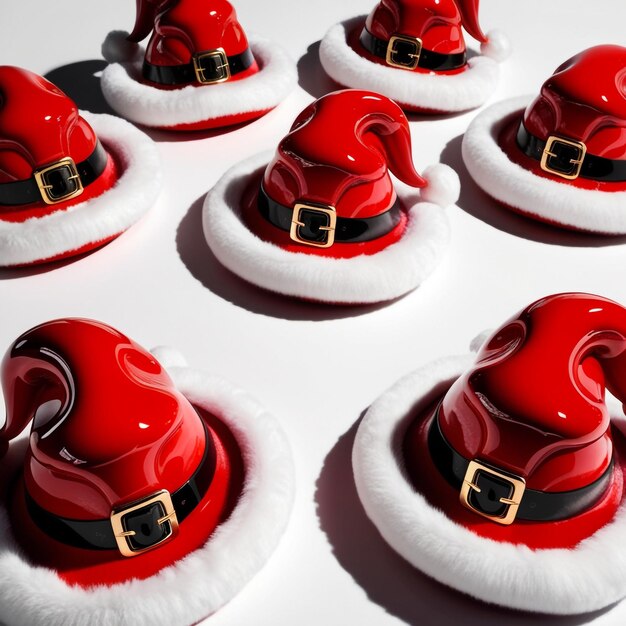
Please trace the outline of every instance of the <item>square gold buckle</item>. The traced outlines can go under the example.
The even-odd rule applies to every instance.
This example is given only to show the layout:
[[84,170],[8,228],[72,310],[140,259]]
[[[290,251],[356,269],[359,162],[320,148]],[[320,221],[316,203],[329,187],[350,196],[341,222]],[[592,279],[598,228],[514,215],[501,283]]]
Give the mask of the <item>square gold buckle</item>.
[[[390,38],[387,49],[386,56],[386,63],[393,67],[412,70],[418,67],[422,49],[422,40],[418,38],[402,35],[395,35]],[[401,45],[412,47],[411,52],[398,50]],[[403,54],[408,59],[399,59],[399,54]]]
[[[114,510],[111,514],[111,523],[117,546],[121,554],[126,557],[133,557],[155,548],[176,536],[179,528],[178,521],[170,493],[165,489],[150,496],[146,499],[132,503],[126,507]],[[159,528],[164,527],[163,536],[153,543],[142,547],[133,546],[133,537],[137,537],[137,532],[128,528],[128,518],[143,510],[148,512],[156,505],[156,512],[161,516],[154,521]]]
[[[292,217],[290,232],[290,238],[294,241],[306,245],[323,248],[328,248],[334,245],[337,216],[335,207],[329,206],[318,206],[302,203],[298,203],[294,206]],[[302,237],[300,232],[301,228],[305,228],[308,225],[302,221],[304,212],[308,212],[317,215],[321,215],[325,216],[326,224],[322,226],[318,226],[317,230],[327,233],[324,241],[318,241]]]
[[[193,55],[192,60],[197,81],[202,84],[216,84],[228,80],[231,76],[230,68],[227,55],[223,48],[217,48],[217,49]],[[204,73],[210,69],[216,70],[216,76],[207,78]],[[208,67],[203,64],[203,61],[209,59],[214,63],[213,68]]]
[[[460,500],[463,505],[478,514],[504,526],[512,524],[516,517],[526,486],[525,479],[500,472],[477,461],[473,460],[469,463],[460,492]],[[481,473],[486,474],[495,479],[510,486],[511,492],[509,497],[499,497],[496,502],[506,506],[505,511],[500,515],[494,515],[483,511],[472,503],[472,494],[481,493],[482,489],[478,484]]]
[[[547,141],[542,156],[540,164],[542,170],[569,180],[573,180],[579,177],[587,150],[586,145],[582,142],[565,139],[554,136],[550,136]],[[559,158],[559,155],[554,152],[554,148],[559,145],[575,149],[577,152],[577,157],[569,160],[569,163],[573,166],[572,171],[558,169],[551,163],[551,159]]]
[[[50,205],[71,199],[83,193],[84,189],[74,161],[71,157],[66,157],[50,165],[35,171],[34,177],[42,198],[45,203]],[[55,173],[62,175],[65,173],[63,177],[62,184],[67,187],[69,182],[72,181],[72,189],[60,194],[55,193],[55,186],[49,178]]]

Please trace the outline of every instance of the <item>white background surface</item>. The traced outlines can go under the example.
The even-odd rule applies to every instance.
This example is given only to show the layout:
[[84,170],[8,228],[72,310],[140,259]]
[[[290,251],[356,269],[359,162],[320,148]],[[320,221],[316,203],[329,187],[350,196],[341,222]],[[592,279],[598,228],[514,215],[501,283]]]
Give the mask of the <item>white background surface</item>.
[[[522,625],[542,623],[560,625],[626,623],[626,608],[620,605],[600,614],[565,618],[537,617],[486,606],[436,584],[414,570],[388,548],[362,513],[351,476],[350,451],[357,420],[370,403],[399,377],[434,358],[466,351],[470,340],[483,329],[496,326],[531,301],[550,293],[572,290],[595,292],[626,304],[626,238],[610,239],[566,233],[513,215],[495,205],[469,180],[460,158],[460,136],[476,112],[451,117],[411,118],[415,161],[419,170],[441,159],[459,171],[463,188],[459,206],[450,210],[452,244],[441,266],[419,290],[390,305],[361,308],[337,308],[300,303],[259,291],[221,268],[203,243],[200,218],[202,197],[228,167],[259,151],[273,149],[304,105],[332,88],[318,65],[317,43],[332,23],[371,10],[375,0],[297,2],[286,0],[240,0],[236,4],[243,27],[279,41],[299,63],[300,87],[274,113],[234,131],[179,135],[152,132],[165,166],[165,186],[159,201],[147,218],[105,248],[76,261],[25,271],[0,271],[0,350],[32,325],[61,316],[87,316],[110,323],[147,347],[165,343],[180,348],[193,366],[216,372],[255,394],[281,420],[294,448],[298,487],[296,504],[287,535],[267,567],[232,602],[207,621],[213,626],[262,625],[417,624]],[[130,29],[134,19],[134,0],[81,1],[5,0],[0,13],[0,63],[21,65],[50,77],[85,109],[106,111],[93,72],[101,68],[100,44],[110,29]],[[481,22],[486,30],[496,26],[507,31],[515,51],[505,66],[496,99],[534,92],[562,61],[584,48],[598,43],[625,43],[626,5],[620,0],[576,2],[569,0],[482,0]]]

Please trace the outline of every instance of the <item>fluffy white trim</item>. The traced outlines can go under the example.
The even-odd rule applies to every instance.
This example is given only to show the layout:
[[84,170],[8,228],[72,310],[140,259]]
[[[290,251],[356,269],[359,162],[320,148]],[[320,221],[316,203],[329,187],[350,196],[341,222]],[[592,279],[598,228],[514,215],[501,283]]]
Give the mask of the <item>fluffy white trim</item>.
[[608,192],[578,188],[567,183],[540,177],[511,161],[497,143],[497,137],[501,129],[515,115],[520,115],[529,102],[529,96],[507,100],[493,105],[482,112],[473,120],[465,134],[462,146],[463,159],[469,172],[478,185],[492,197],[527,214],[581,230],[611,235],[626,234],[626,191]]
[[124,120],[105,114],[94,114],[81,111],[81,115],[88,121],[105,147],[120,159],[123,173],[114,186],[99,196],[65,209],[60,209],[43,217],[29,219],[23,222],[9,222],[0,220],[0,266],[23,265],[51,258],[66,253],[120,234],[139,220],[156,201],[161,185],[161,170],[159,156],[153,142],[146,135]]
[[525,546],[499,542],[481,537],[452,521],[440,510],[432,507],[424,496],[413,488],[399,463],[402,441],[411,420],[437,398],[470,366],[473,357],[462,356],[439,360],[415,371],[397,382],[372,405],[362,420],[355,439],[352,458],[355,482],[359,496],[368,516],[391,547],[414,566],[438,581],[484,601],[522,610],[552,614],[577,614],[597,610],[616,602],[626,595],[626,508],[622,505],[612,522],[572,549],[531,549]]
[[420,196],[423,201],[445,207],[453,205],[458,201],[460,194],[460,181],[456,172],[449,165],[437,163],[429,166],[425,169],[422,175],[427,182],[427,186],[420,190]]
[[374,63],[359,55],[351,48],[347,41],[348,34],[357,26],[364,23],[365,15],[332,26],[322,40],[319,53],[321,62],[328,75],[340,84],[352,88],[366,89],[378,92],[394,100],[400,104],[412,107],[447,112],[465,111],[482,105],[496,88],[499,75],[498,62],[486,56],[476,56],[469,59],[469,68],[464,72],[452,75],[424,74],[411,72]]
[[133,62],[138,63],[142,62],[145,51],[139,44],[128,40],[129,33],[122,30],[116,30],[108,33],[102,45],[101,50],[103,56],[108,63],[129,63]]
[[219,378],[190,369],[173,367],[169,372],[178,388],[192,403],[218,416],[233,433],[242,451],[246,472],[243,492],[231,516],[219,526],[204,546],[173,565],[146,580],[136,580],[107,587],[84,589],[68,586],[51,570],[30,565],[12,541],[6,510],[0,507],[0,622],[12,626],[116,626],[122,624],[137,626],[185,625],[197,623],[233,598],[264,565],[276,547],[289,519],[294,493],[294,469],[289,444],[277,421],[247,394]]
[[396,298],[414,289],[433,271],[446,247],[449,239],[449,227],[447,217],[440,206],[417,201],[414,191],[402,185],[397,185],[398,194],[410,208],[407,229],[400,241],[373,255],[362,255],[347,259],[337,259],[287,251],[277,246],[262,240],[249,230],[241,218],[241,196],[252,175],[258,175],[271,158],[271,153],[257,155],[238,164],[225,173],[205,199],[203,211],[203,227],[208,244],[220,262],[237,275],[268,290],[291,296],[335,303],[373,303]]
[[[101,80],[103,94],[110,106],[122,116],[134,122],[153,127],[166,127],[193,123],[251,112],[269,110],[280,104],[295,87],[297,80],[296,66],[286,52],[269,40],[250,35],[249,41],[252,51],[260,66],[260,71],[246,79],[203,87],[188,86],[173,90],[164,90],[141,83],[138,79],[141,75],[141,60],[137,60],[137,51],[131,53],[135,60],[123,63],[113,62],[104,69]],[[114,60],[118,57],[108,50],[112,47],[105,40],[104,53]]]
[[157,346],[150,350],[152,354],[163,367],[168,370],[174,367],[187,367],[188,364],[183,354],[175,348],[167,346]]
[[499,63],[507,59],[511,53],[510,41],[505,33],[498,29],[494,29],[487,34],[487,41],[480,45],[481,53]]

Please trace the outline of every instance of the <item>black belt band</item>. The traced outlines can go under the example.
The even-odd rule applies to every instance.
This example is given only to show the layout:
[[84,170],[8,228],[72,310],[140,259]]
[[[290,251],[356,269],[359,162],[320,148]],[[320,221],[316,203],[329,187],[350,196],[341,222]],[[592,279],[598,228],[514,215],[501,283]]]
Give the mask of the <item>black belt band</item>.
[[[216,51],[196,54],[196,62],[177,65],[154,65],[144,60],[142,73],[145,79],[152,82],[165,85],[177,85],[195,83],[209,83],[219,82],[230,76],[235,75],[248,69],[254,62],[254,57],[249,47],[238,55],[227,56]],[[225,73],[221,63],[227,61],[229,73]],[[204,78],[202,81],[198,80],[198,69]]]
[[[59,517],[44,509],[36,503],[26,490],[25,497],[28,510],[32,520],[44,533],[55,540],[70,546],[86,549],[109,550],[117,549],[117,544],[110,518],[95,520],[77,520]],[[206,493],[213,478],[216,462],[215,447],[205,428],[206,442],[204,456],[193,475],[187,482],[171,495],[171,498],[179,525],[196,507]],[[156,532],[158,540],[158,531],[154,524],[155,518],[161,515],[149,510],[138,514],[142,518],[137,521],[140,527],[148,522],[149,528],[147,534]]]
[[[34,176],[28,179],[0,184],[0,206],[19,206],[42,201],[42,193]],[[94,182],[102,173],[107,165],[108,157],[106,151],[98,140],[94,150],[87,159],[74,165],[83,188]],[[57,179],[56,184],[60,185],[59,194],[63,196],[64,190],[71,191],[67,187],[69,183],[67,177],[73,173],[61,160],[57,169],[61,177]]]
[[[608,182],[626,182],[626,160],[614,160],[596,156],[586,153],[582,162],[578,176],[589,179]],[[557,144],[550,149],[556,155],[549,158],[548,171],[558,174],[568,173],[572,169],[571,158],[575,159],[580,149],[569,143],[584,145],[580,142],[567,139],[561,143],[558,137],[554,140]],[[529,133],[522,120],[519,126],[516,139],[518,147],[528,156],[536,160],[541,161],[547,146],[547,142]]]
[[[517,519],[535,521],[554,521],[573,517],[589,508],[602,497],[609,485],[612,475],[613,461],[602,476],[588,486],[575,490],[563,492],[547,492],[529,489],[524,490],[516,517]],[[450,485],[460,491],[470,462],[455,451],[444,437],[439,425],[439,409],[437,409],[430,428],[428,438],[429,450],[435,466]],[[492,487],[487,481],[483,485],[483,491],[474,502],[480,503],[480,497],[489,498]],[[493,502],[485,502],[487,508],[493,507]],[[483,510],[476,510],[480,513],[491,512]],[[485,473],[485,480],[490,476]],[[498,485],[494,485],[497,491]]]
[[[394,205],[384,213],[370,218],[347,218],[337,217],[336,221],[334,241],[344,243],[357,243],[370,241],[381,237],[392,231],[401,220],[402,211],[400,202],[397,197]],[[258,209],[262,216],[273,225],[282,230],[290,232],[294,213],[294,208],[280,204],[269,197],[261,185],[258,196]],[[302,211],[299,217],[305,225],[300,230],[302,239],[316,241],[320,235],[314,211],[310,212]]]
[[[419,57],[418,67],[425,69],[440,71],[453,70],[463,67],[467,61],[465,52],[453,54],[442,54],[422,48]],[[363,28],[360,37],[360,41],[363,47],[373,55],[386,60],[390,41],[380,39],[371,34],[366,28]]]

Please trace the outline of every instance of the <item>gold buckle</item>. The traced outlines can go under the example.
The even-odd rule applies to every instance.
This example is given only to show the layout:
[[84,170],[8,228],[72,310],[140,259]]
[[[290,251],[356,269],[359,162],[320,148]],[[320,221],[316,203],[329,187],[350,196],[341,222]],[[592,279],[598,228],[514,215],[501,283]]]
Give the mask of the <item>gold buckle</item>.
[[[386,57],[386,63],[391,66],[403,69],[407,69],[411,70],[417,68],[419,63],[423,44],[421,39],[403,35],[395,35],[390,38],[387,48]],[[415,52],[409,53],[408,57],[412,60],[407,63],[396,60],[396,57],[398,53],[397,46],[398,43],[402,43],[409,44],[415,47]]]
[[[569,180],[577,179],[580,174],[587,149],[586,145],[582,142],[565,139],[554,136],[550,136],[547,141],[542,156],[540,164],[542,170]],[[575,166],[574,173],[565,173],[550,166],[550,159],[559,156],[552,151],[555,144],[559,144],[573,147],[579,151],[579,157],[576,159],[570,159],[570,163]]]
[[[71,199],[83,193],[84,189],[74,161],[71,157],[66,157],[50,165],[35,171],[34,176],[37,185],[43,200],[47,204],[54,204]],[[48,175],[52,172],[64,168],[68,168],[70,175],[67,180],[74,180],[76,185],[76,189],[61,196],[57,197],[53,196],[51,192],[53,185],[49,184]]]
[[[202,84],[215,84],[223,82],[227,80],[231,77],[230,68],[225,50],[222,47],[217,49],[193,55],[192,59],[196,80]],[[215,78],[206,78],[204,74],[205,68],[202,64],[202,59],[215,58],[219,61],[216,65],[219,75]]]
[[[302,203],[297,203],[293,209],[290,233],[290,238],[294,241],[306,245],[323,248],[329,248],[334,244],[337,215],[335,207],[329,206],[318,206]],[[304,210],[319,214],[322,214],[328,217],[328,224],[325,226],[320,226],[318,230],[328,232],[326,241],[322,243],[305,239],[300,236],[299,229],[307,225],[301,221],[301,215]]]
[[[155,548],[176,536],[179,528],[178,521],[170,493],[165,489],[150,496],[146,499],[132,503],[126,507],[114,510],[111,514],[111,523],[117,546],[121,554],[126,557],[133,557]],[[124,518],[136,511],[147,508],[159,502],[163,507],[164,515],[157,520],[159,527],[169,523],[169,531],[166,536],[151,546],[139,549],[133,548],[130,542],[130,538],[136,535],[136,531],[128,530],[124,524]]]
[[[526,486],[525,480],[522,478],[502,473],[473,459],[469,464],[462,485],[460,495],[460,500],[463,505],[478,514],[497,523],[504,525],[508,525],[512,524],[516,517]],[[471,504],[470,499],[472,491],[480,493],[481,489],[476,483],[476,476],[479,471],[490,475],[509,483],[514,488],[510,498],[500,498],[499,502],[508,506],[507,507],[505,514],[501,516],[490,515],[476,508]]]

